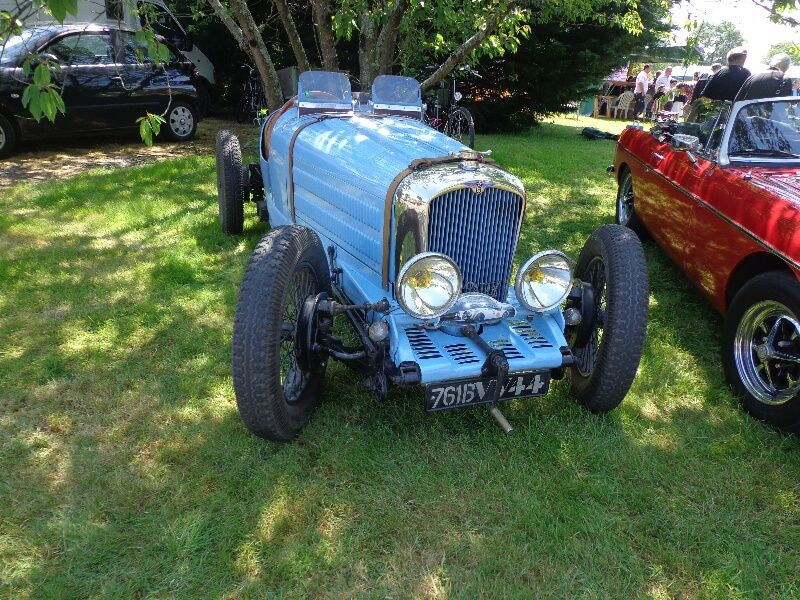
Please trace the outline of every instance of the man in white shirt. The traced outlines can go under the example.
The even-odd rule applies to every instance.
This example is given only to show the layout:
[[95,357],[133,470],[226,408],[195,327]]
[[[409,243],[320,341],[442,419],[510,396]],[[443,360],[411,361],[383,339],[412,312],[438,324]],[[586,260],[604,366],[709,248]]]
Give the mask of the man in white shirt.
[[637,76],[634,90],[635,104],[633,114],[634,120],[638,118],[644,107],[644,99],[649,87],[649,74],[652,68],[650,64],[645,64],[641,72]]
[[653,112],[653,107],[657,106],[657,100],[669,90],[672,71],[672,67],[667,67],[664,72],[654,83],[654,96],[649,106],[646,108],[646,112],[652,116]]

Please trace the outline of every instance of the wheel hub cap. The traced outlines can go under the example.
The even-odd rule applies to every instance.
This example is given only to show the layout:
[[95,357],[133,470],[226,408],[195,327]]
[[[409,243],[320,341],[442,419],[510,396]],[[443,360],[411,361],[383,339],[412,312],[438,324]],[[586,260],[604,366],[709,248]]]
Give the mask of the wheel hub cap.
[[172,130],[175,134],[181,137],[187,136],[191,133],[193,126],[193,117],[190,111],[185,106],[180,106],[173,109],[170,114],[169,123]]
[[738,325],[734,343],[734,362],[742,383],[748,392],[758,401],[768,405],[780,405],[786,403],[800,393],[800,324],[792,311],[779,302],[770,300],[754,304],[743,315]]

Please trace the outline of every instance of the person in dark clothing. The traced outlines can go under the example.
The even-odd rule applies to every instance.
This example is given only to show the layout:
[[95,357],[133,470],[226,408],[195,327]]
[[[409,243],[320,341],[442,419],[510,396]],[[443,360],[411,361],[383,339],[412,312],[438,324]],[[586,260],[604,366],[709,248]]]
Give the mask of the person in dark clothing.
[[784,75],[791,63],[789,55],[784,53],[779,53],[774,56],[767,71],[750,76],[743,84],[735,99],[736,101],[787,96],[792,95],[792,86],[791,79],[785,78]]
[[724,100],[733,101],[738,93],[742,85],[751,74],[743,65],[747,57],[747,50],[741,47],[737,47],[729,51],[727,56],[728,66],[723,68],[711,78],[702,91],[700,97],[704,97],[713,100]]
[[719,71],[723,66],[719,63],[715,63],[711,65],[711,74],[706,73],[702,74],[695,84],[694,89],[692,95],[692,99],[701,97],[703,89],[704,89],[711,77]]

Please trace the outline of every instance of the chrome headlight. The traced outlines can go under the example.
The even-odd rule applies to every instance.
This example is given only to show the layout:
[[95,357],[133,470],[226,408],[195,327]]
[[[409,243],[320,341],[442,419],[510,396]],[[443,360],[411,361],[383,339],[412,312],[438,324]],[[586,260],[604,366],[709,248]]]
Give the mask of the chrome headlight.
[[538,253],[528,260],[518,272],[515,283],[515,293],[521,304],[530,310],[536,312],[544,312],[557,306],[566,299],[572,285],[572,265],[570,260],[564,253],[554,250],[547,250]]
[[397,299],[401,307],[409,314],[420,319],[434,318],[440,316],[449,310],[459,297],[462,287],[462,279],[460,271],[453,261],[439,253],[421,253],[408,260],[401,270],[397,280]]

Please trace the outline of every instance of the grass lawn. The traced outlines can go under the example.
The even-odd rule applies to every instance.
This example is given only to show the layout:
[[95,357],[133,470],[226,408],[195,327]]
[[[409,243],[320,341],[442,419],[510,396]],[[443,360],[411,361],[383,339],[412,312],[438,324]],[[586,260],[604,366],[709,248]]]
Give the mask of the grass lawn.
[[[649,335],[639,374],[627,399],[614,413],[599,417],[579,409],[559,382],[548,397],[513,402],[503,410],[517,430],[507,438],[484,409],[426,415],[420,391],[393,390],[386,405],[377,405],[356,376],[337,364],[330,367],[323,404],[296,442],[279,446],[250,436],[239,420],[230,378],[230,335],[239,284],[249,253],[267,228],[250,214],[244,237],[226,237],[217,226],[213,157],[203,155],[124,170],[92,172],[64,182],[16,186],[0,194],[0,596],[12,598],[351,598],[471,598],[493,596],[516,598],[800,598],[800,443],[747,417],[725,387],[719,357],[721,319],[654,245],[646,246],[651,280]],[[613,219],[615,185],[604,169],[612,162],[613,142],[580,139],[579,127],[621,128],[620,124],[561,118],[522,136],[479,136],[478,144],[525,181],[530,200],[517,259],[555,245],[575,256],[592,229]]]

